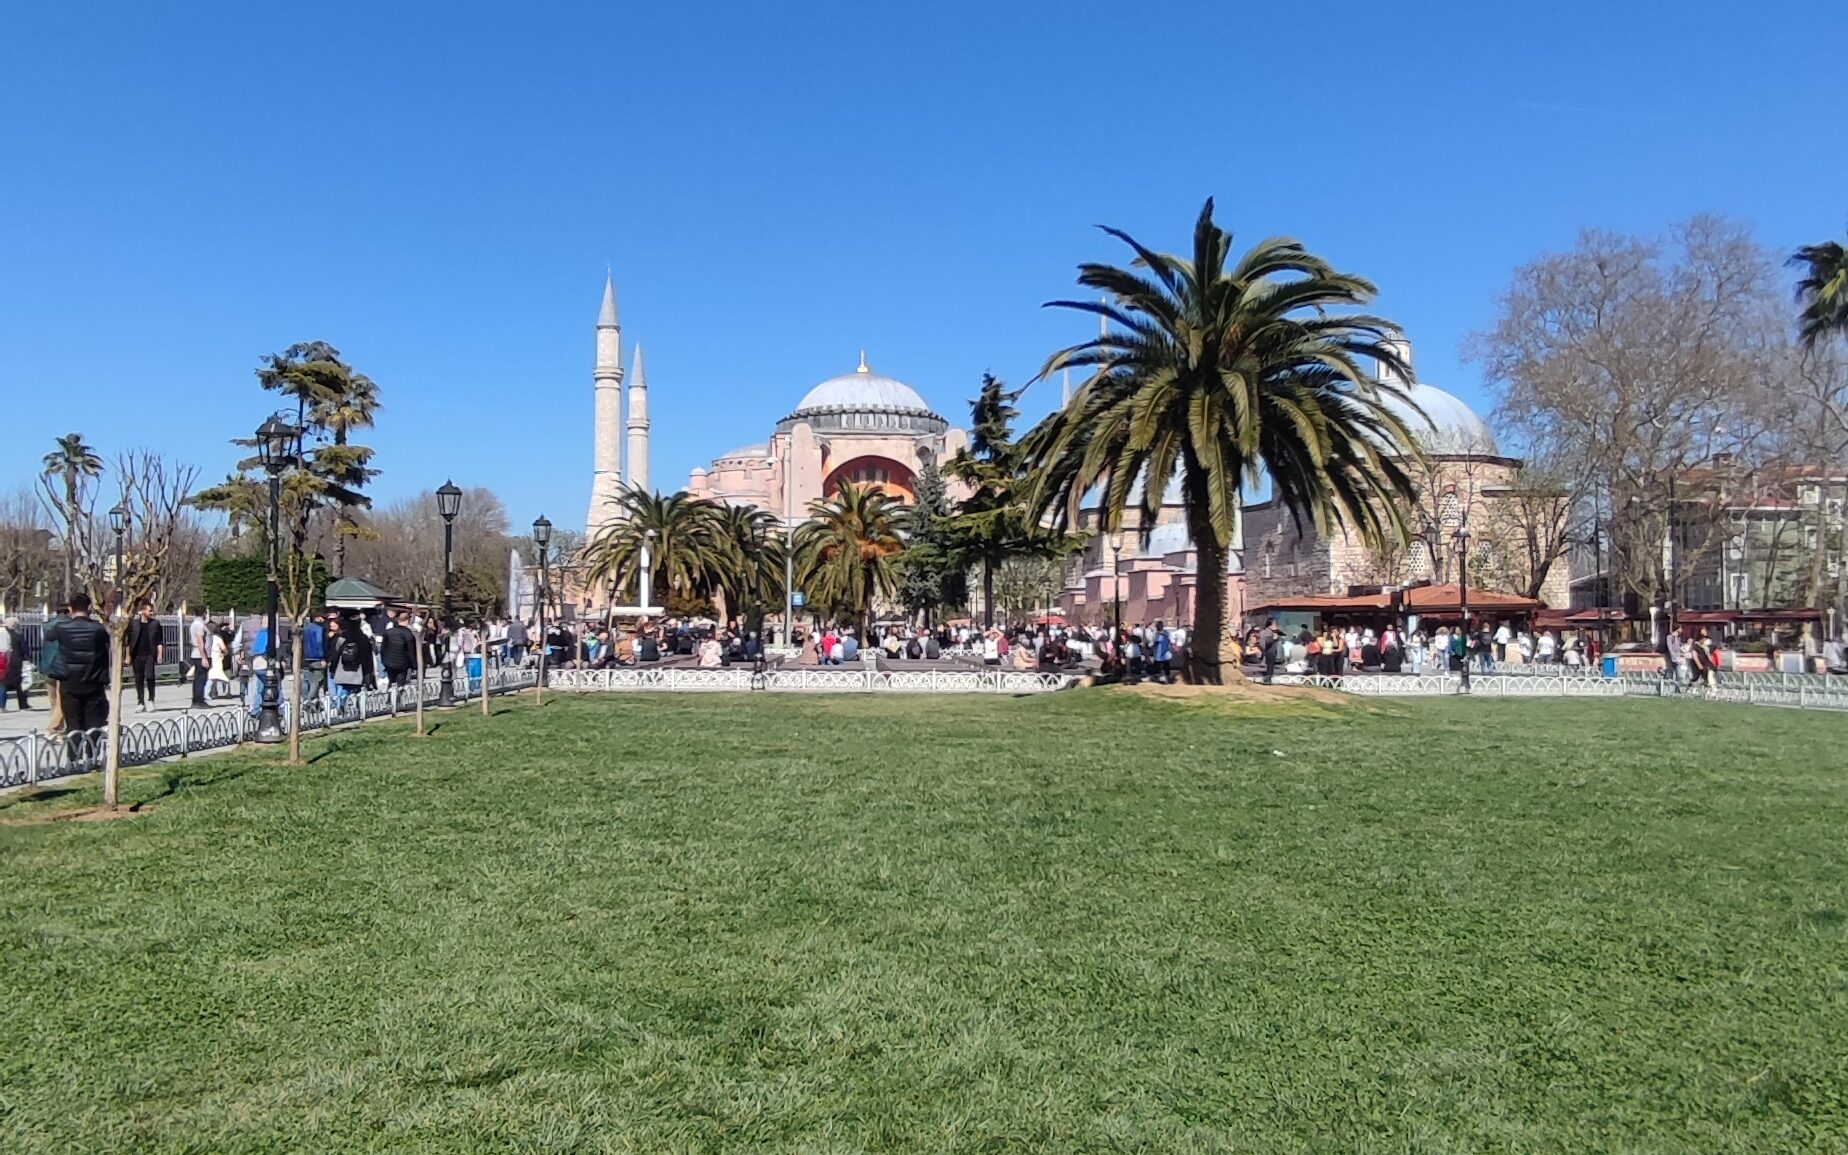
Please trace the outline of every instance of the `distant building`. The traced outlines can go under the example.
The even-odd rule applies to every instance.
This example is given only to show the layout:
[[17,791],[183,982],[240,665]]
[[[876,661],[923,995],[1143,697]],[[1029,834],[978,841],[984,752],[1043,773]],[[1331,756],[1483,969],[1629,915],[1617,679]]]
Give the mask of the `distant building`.
[[[1425,454],[1425,462],[1412,467],[1419,498],[1408,514],[1410,539],[1404,548],[1373,549],[1347,533],[1321,534],[1312,524],[1297,525],[1288,510],[1274,499],[1245,507],[1244,545],[1245,599],[1253,606],[1305,597],[1372,593],[1388,587],[1454,584],[1462,577],[1462,550],[1468,548],[1468,584],[1473,588],[1513,593],[1521,578],[1522,525],[1513,488],[1522,460],[1501,453],[1494,432],[1463,400],[1429,383],[1395,381],[1409,403],[1387,402],[1411,428]],[[1564,558],[1555,561],[1537,596],[1553,607],[1566,604],[1569,582]],[[1410,344],[1399,341],[1401,359],[1411,364]],[[1382,380],[1392,380],[1381,365]]]
[[909,384],[871,371],[863,352],[856,370],[822,381],[809,390],[789,413],[775,423],[767,440],[734,449],[691,471],[686,488],[691,494],[733,505],[749,505],[800,521],[810,502],[833,494],[843,482],[876,487],[906,504],[915,501],[917,476],[927,462],[941,463],[969,444],[967,434],[933,410]]

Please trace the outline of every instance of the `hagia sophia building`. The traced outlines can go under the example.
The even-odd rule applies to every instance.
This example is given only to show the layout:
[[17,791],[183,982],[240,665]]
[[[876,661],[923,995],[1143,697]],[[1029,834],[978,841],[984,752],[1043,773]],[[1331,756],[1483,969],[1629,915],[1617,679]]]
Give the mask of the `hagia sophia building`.
[[[929,460],[941,463],[968,445],[968,434],[934,411],[910,385],[872,371],[862,352],[857,368],[814,385],[770,430],[766,440],[727,451],[691,471],[684,489],[691,495],[727,504],[757,506],[793,523],[804,518],[810,502],[832,493],[842,481],[876,486],[907,504],[914,500],[918,474]],[[647,392],[639,346],[634,357],[626,411],[622,399],[621,337],[613,283],[607,281],[597,328],[595,472],[586,532],[593,537],[617,515],[612,500],[624,485],[649,488]],[[627,461],[621,459],[622,436],[627,432]]]
[[[1340,533],[1323,536],[1268,500],[1244,506],[1225,572],[1230,621],[1244,621],[1252,612],[1395,587],[1434,585],[1456,581],[1455,541],[1471,548],[1471,587],[1515,528],[1499,508],[1521,460],[1500,454],[1493,431],[1461,399],[1427,382],[1396,381],[1411,405],[1393,403],[1421,443],[1428,461],[1419,478],[1431,508],[1411,515],[1432,522],[1407,548],[1383,556]],[[968,434],[936,410],[911,385],[874,371],[863,352],[856,367],[815,385],[755,443],[726,451],[691,471],[684,488],[691,495],[728,504],[756,506],[792,524],[804,519],[809,503],[833,492],[844,481],[877,486],[906,504],[914,500],[918,474],[929,461],[943,462],[968,446]],[[1120,603],[1123,622],[1189,621],[1198,575],[1178,483],[1170,483],[1154,523],[1144,532],[1132,507],[1121,535],[1095,533],[1099,520],[1095,502],[1083,502],[1075,529],[1094,532],[1089,545],[1068,564],[1059,603],[1068,622],[1107,622]],[[650,488],[647,388],[639,345],[627,374],[621,364],[621,335],[613,280],[607,280],[596,329],[594,475],[586,528],[592,538],[618,515],[613,501],[623,485]],[[1560,564],[1541,597],[1550,606],[1566,605],[1567,574]],[[1473,536],[1458,540],[1451,531],[1467,520]],[[1401,359],[1411,364],[1411,346],[1400,342]]]

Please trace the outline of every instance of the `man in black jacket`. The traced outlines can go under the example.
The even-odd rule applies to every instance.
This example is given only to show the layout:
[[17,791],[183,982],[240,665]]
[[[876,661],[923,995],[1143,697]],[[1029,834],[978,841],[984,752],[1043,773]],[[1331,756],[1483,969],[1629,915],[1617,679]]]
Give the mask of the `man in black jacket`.
[[110,641],[107,629],[90,616],[91,600],[87,594],[77,593],[70,598],[68,618],[55,621],[47,630],[47,641],[55,639],[58,645],[57,669],[48,672],[58,683],[66,730],[74,733],[102,727],[108,723],[108,681],[110,654]]
[[385,630],[380,646],[380,658],[387,675],[389,684],[393,686],[406,685],[417,663],[418,640],[416,634],[403,623],[398,613],[392,613],[390,625]]
[[144,602],[137,617],[130,623],[127,639],[127,648],[134,677],[137,699],[137,712],[144,712],[153,707],[155,700],[156,668],[165,655],[162,625],[154,614],[152,602]]

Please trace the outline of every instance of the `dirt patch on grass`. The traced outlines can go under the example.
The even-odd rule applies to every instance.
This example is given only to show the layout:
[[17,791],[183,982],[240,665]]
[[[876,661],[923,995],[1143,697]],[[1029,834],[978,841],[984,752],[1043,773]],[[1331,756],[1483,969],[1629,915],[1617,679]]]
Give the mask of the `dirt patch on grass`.
[[1352,700],[1337,691],[1307,686],[1268,686],[1255,681],[1243,679],[1218,686],[1186,683],[1163,684],[1145,681],[1132,686],[1119,684],[1118,691],[1153,698],[1203,705],[1219,704],[1288,707],[1300,708],[1307,704],[1335,707],[1352,705]]

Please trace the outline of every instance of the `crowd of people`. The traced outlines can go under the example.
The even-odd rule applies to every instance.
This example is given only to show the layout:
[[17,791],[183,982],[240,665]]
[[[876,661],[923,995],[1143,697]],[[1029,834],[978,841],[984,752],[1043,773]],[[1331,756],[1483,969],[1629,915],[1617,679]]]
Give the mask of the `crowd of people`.
[[[1266,681],[1276,673],[1342,676],[1352,672],[1423,673],[1498,672],[1525,667],[1595,668],[1601,653],[1597,635],[1584,630],[1531,630],[1512,622],[1440,623],[1428,632],[1420,626],[1408,632],[1389,623],[1376,632],[1372,627],[1327,622],[1299,628],[1293,637],[1271,620],[1247,632],[1241,650],[1246,659],[1261,667]],[[1717,684],[1722,644],[1704,628],[1694,631],[1678,626],[1666,632],[1656,651],[1662,659],[1662,674],[1680,684]]]
[[[303,698],[328,693],[337,705],[357,691],[407,685],[418,672],[450,665],[465,679],[492,668],[543,663],[551,669],[602,669],[690,659],[699,668],[765,662],[774,632],[699,618],[669,618],[657,623],[552,621],[544,627],[516,617],[442,618],[410,607],[315,612],[300,631]],[[1595,633],[1530,629],[1510,621],[1402,626],[1325,622],[1288,632],[1271,619],[1230,642],[1226,660],[1253,665],[1268,680],[1277,673],[1341,676],[1357,672],[1493,672],[1526,666],[1594,668],[1601,653]],[[894,663],[953,661],[1019,670],[1068,671],[1083,666],[1122,680],[1172,681],[1185,656],[1186,630],[1157,622],[1114,629],[1045,623],[1002,629],[965,624],[874,626],[865,636],[848,624],[796,627],[788,641],[804,662],[843,667],[875,656]],[[49,731],[95,728],[107,723],[109,636],[86,595],[78,594],[45,625],[38,653],[28,655],[17,617],[0,620],[0,707],[30,708],[29,656],[48,678]],[[287,676],[292,659],[292,624],[282,620],[273,662],[264,617],[212,619],[199,612],[187,623],[179,652],[172,655],[198,709],[240,700],[254,715],[266,680]],[[161,624],[151,604],[138,607],[126,630],[125,650],[138,713],[155,708],[158,669],[171,661]],[[1657,647],[1664,675],[1680,684],[1717,683],[1722,645],[1705,628],[1666,630]]]

